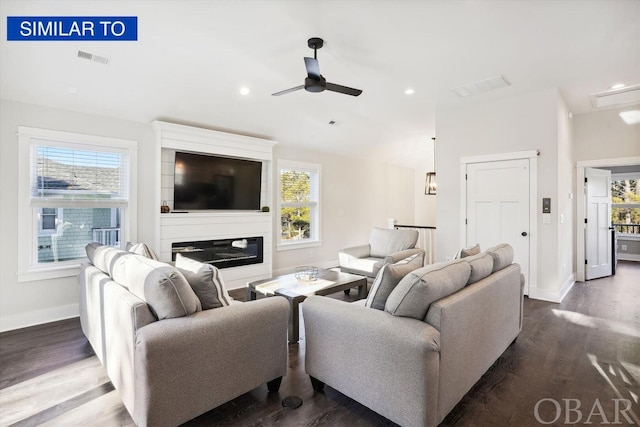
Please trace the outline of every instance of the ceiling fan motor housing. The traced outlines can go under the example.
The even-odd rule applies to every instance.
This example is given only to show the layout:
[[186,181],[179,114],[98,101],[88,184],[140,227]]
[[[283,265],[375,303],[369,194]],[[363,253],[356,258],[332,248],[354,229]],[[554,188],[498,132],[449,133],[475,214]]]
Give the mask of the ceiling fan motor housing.
[[316,93],[324,91],[326,88],[326,81],[321,75],[321,80],[317,80],[310,78],[309,77],[305,78],[305,83],[304,87],[306,91]]

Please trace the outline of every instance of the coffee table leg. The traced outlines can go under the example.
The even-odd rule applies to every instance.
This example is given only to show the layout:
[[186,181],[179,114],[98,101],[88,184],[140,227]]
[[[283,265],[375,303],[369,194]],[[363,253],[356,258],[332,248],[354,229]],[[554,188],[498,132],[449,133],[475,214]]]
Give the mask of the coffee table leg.
[[289,343],[293,344],[298,342],[299,338],[299,305],[300,301],[296,298],[289,299],[291,306],[289,319],[288,332],[288,339]]
[[367,281],[365,280],[363,285],[358,286],[358,299],[363,299],[367,297]]
[[247,300],[255,300],[257,299],[257,295],[255,291],[249,286],[247,286]]

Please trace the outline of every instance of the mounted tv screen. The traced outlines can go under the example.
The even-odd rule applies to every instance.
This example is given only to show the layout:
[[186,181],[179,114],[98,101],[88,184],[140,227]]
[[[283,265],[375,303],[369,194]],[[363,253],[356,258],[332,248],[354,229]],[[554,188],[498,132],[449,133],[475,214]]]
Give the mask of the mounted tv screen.
[[174,193],[174,210],[260,210],[260,204],[262,173],[262,162],[181,152],[176,152],[175,158]]

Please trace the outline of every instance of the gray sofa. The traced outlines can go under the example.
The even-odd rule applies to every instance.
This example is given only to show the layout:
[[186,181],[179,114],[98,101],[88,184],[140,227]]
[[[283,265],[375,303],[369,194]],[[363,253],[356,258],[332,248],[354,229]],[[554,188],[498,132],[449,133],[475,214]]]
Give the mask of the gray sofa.
[[[352,303],[333,299],[311,296],[305,302],[303,307],[306,335],[306,370],[316,391],[321,391],[325,383],[403,427],[419,426],[433,427],[440,423],[451,410],[516,338],[521,330],[524,280],[519,265],[512,263],[513,251],[509,245],[500,245],[478,255],[454,261],[426,266],[407,274],[394,284],[382,310],[369,307],[372,297]],[[383,278],[381,286],[393,282]],[[385,266],[385,270],[392,270],[392,266]]]
[[265,383],[271,391],[277,391],[287,366],[287,327],[289,307],[285,298],[277,297],[244,303],[234,302],[224,307],[205,310],[183,275],[174,267],[145,257],[109,247],[91,244],[86,248],[91,262],[82,264],[79,275],[80,315],[82,329],[106,370],[110,379],[136,424],[140,426],[176,426],[193,418]]
[[374,278],[383,265],[396,262],[418,253],[424,262],[425,251],[415,247],[419,235],[418,231],[414,230],[386,229],[374,227],[370,235],[369,243],[357,246],[341,249],[338,254],[339,260],[339,265],[342,272],[356,274]]

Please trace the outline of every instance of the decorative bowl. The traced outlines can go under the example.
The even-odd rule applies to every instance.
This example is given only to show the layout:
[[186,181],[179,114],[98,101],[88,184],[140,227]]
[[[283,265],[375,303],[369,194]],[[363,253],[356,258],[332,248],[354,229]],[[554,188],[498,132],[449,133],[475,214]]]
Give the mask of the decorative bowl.
[[312,281],[317,280],[318,276],[318,268],[311,266],[299,266],[301,267],[296,267],[295,272],[295,279],[303,281]]

